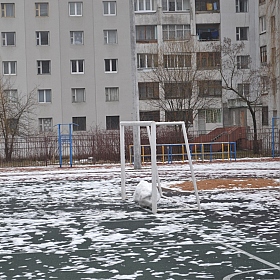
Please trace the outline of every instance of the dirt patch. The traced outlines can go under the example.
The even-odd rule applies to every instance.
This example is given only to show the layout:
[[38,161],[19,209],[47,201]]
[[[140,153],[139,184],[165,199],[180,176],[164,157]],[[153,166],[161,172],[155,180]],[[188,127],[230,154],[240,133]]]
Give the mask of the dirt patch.
[[[197,184],[198,190],[203,190],[226,189],[231,189],[235,188],[246,189],[257,188],[276,187],[280,187],[280,182],[272,179],[254,178],[232,178],[230,179],[211,179],[201,180],[197,181]],[[184,181],[186,182],[176,184],[169,186],[172,188],[178,188],[185,191],[193,191],[193,185],[191,181]]]

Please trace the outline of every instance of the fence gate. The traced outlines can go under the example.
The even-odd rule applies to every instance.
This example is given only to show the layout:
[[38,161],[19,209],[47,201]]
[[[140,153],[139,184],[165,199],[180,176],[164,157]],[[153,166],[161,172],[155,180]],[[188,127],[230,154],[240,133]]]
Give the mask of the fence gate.
[[[60,167],[62,167],[62,163],[63,147],[66,145],[68,145],[69,149],[69,164],[71,168],[72,166],[72,161],[73,157],[72,146],[73,148],[72,141],[72,126],[77,124],[71,123],[69,124],[57,124],[58,128],[58,137],[59,155],[59,163]],[[66,126],[66,132],[65,134],[63,129],[62,131],[63,126]]]

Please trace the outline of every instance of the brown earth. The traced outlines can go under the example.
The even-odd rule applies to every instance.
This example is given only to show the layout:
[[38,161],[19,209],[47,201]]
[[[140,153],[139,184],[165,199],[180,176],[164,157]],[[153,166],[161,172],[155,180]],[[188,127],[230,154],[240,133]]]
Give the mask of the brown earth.
[[[259,188],[276,187],[280,187],[280,182],[272,179],[254,178],[246,178],[242,179],[240,178],[232,178],[230,179],[211,179],[201,180],[197,181],[197,184],[198,190],[203,190],[226,189],[234,189],[232,188],[239,189],[248,189]],[[169,186],[172,188],[178,188],[184,191],[193,191],[193,185],[191,181],[184,181],[186,182],[176,184]]]

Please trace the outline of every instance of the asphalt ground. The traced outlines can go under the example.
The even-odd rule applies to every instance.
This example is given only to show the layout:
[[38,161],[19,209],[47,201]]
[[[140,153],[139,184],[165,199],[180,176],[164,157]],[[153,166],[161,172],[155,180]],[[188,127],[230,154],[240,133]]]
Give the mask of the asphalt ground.
[[189,204],[195,205],[195,195],[191,192],[181,194],[175,191],[167,191],[167,195],[173,200],[165,199],[160,202],[159,208],[167,208],[171,211],[161,212],[155,215],[135,204],[131,199],[133,190],[128,182],[128,201],[116,199],[119,193],[119,182],[95,180],[32,182],[14,182],[7,184],[0,184],[0,279],[212,279],[230,280],[251,279],[280,279],[279,196],[279,189],[270,189],[243,191],[239,190],[230,192],[220,191],[200,193],[202,211],[177,210]]

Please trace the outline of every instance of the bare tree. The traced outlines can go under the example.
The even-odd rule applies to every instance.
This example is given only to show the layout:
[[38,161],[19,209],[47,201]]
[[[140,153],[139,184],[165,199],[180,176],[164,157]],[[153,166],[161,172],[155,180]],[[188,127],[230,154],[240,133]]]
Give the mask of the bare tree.
[[248,55],[244,55],[245,46],[243,42],[234,43],[233,44],[229,38],[225,38],[220,46],[212,46],[217,51],[221,51],[221,62],[220,73],[222,80],[222,86],[226,94],[232,93],[240,99],[245,104],[249,111],[252,119],[254,136],[253,141],[253,152],[258,154],[259,150],[257,128],[257,118],[256,114],[261,104],[261,97],[263,86],[263,77],[267,77],[268,67],[265,65],[257,69],[251,69],[251,59]]
[[[158,48],[158,64],[153,67],[151,71],[147,71],[143,73],[142,78],[146,85],[150,83],[153,88],[154,84],[158,84],[158,88],[157,93],[153,95],[153,98],[147,98],[147,96],[143,95],[140,86],[139,91],[140,99],[146,99],[147,104],[150,104],[152,108],[157,108],[165,113],[165,121],[184,121],[186,125],[186,129],[189,129],[197,115],[199,110],[203,109],[210,108],[211,104],[215,104],[213,96],[202,93],[199,94],[199,88],[198,83],[202,89],[202,84],[206,81],[211,81],[217,75],[217,71],[201,71],[196,67],[195,54],[195,49],[196,51],[194,40],[191,38],[187,40],[179,42],[172,41],[166,42]],[[212,84],[220,88],[220,94],[219,99],[221,96],[221,84]],[[150,89],[151,91],[155,91],[155,89]]]
[[4,148],[5,160],[9,162],[12,158],[12,155],[16,136],[21,135],[27,134],[28,130],[28,126],[35,103],[35,90],[32,90],[31,92],[24,95],[19,94],[16,89],[14,90],[8,80],[1,78],[0,81],[0,136],[3,137],[4,143]]

